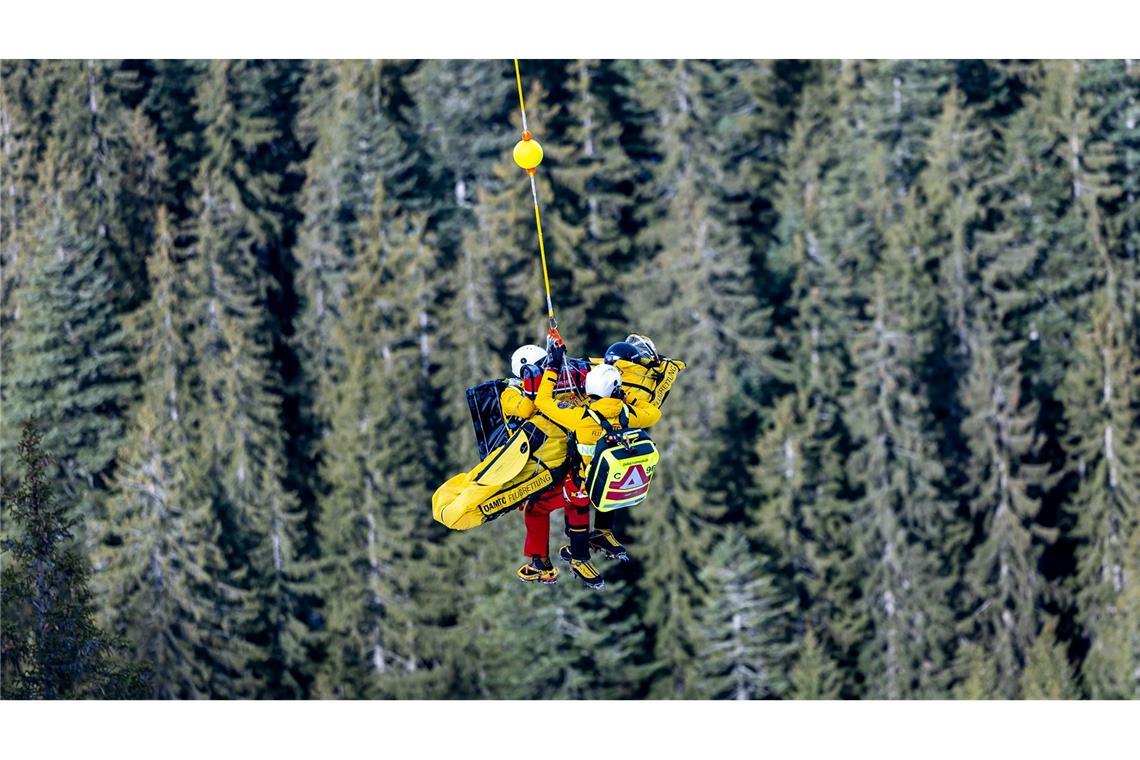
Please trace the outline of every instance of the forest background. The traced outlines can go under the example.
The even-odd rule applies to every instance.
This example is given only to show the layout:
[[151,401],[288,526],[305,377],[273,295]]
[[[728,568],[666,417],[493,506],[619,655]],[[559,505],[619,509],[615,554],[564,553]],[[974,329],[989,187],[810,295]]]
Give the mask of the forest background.
[[[511,349],[542,337],[544,318],[528,184],[508,155],[520,129],[510,61],[4,61],[0,70],[3,481],[30,480],[15,451],[23,421],[36,418],[55,464],[45,473],[71,527],[78,606],[142,672],[72,679],[70,695],[130,693],[157,697],[484,698],[1140,697],[1140,401],[1137,397],[1140,67],[1129,61],[523,61],[530,125],[547,152],[538,176],[556,306],[572,354],[596,355],[632,330],[689,364],[656,431],[664,462],[651,499],[619,525],[637,561],[604,567],[607,591],[518,584],[522,526],[516,514],[468,533],[450,533],[430,520],[431,490],[476,458],[462,389],[506,372]],[[4,501],[3,696],[44,696],[35,614],[18,545],[24,527],[15,490]],[[104,634],[78,626],[72,651]]]

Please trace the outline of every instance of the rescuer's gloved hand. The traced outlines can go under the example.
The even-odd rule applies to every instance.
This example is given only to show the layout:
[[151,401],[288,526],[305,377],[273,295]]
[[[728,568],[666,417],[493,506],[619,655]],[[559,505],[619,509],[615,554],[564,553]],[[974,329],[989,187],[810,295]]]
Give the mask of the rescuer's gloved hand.
[[564,344],[555,344],[548,353],[547,369],[552,370],[558,373],[562,371],[564,364],[566,350]]

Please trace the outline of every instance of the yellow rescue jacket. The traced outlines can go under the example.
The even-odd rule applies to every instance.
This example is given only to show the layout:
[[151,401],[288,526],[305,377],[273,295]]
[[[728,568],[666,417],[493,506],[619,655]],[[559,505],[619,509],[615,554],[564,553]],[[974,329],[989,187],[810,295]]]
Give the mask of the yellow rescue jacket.
[[531,456],[552,469],[556,469],[564,463],[568,455],[569,431],[564,426],[560,426],[538,411],[534,401],[526,397],[521,389],[512,385],[507,387],[500,395],[500,402],[504,415],[508,420],[512,418],[528,421],[536,426],[547,438]]
[[628,404],[617,398],[597,399],[589,403],[588,407],[560,406],[553,396],[553,391],[557,381],[557,374],[549,369],[544,375],[536,394],[535,405],[540,412],[555,423],[562,426],[575,434],[582,463],[579,474],[584,476],[592,459],[594,446],[606,431],[587,413],[587,409],[596,413],[612,425],[618,426],[623,408],[627,414],[626,428],[649,428],[661,418],[661,411],[646,399],[635,397]]

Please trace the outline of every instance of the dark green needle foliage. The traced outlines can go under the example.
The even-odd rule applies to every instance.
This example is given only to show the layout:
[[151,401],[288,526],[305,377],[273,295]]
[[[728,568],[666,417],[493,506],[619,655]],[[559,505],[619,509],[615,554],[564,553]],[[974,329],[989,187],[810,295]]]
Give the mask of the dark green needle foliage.
[[[522,514],[458,533],[432,522],[431,493],[445,478],[477,464],[464,389],[507,374],[509,354],[522,343],[544,343],[546,312],[530,182],[509,157],[522,129],[511,61],[0,61],[0,475],[3,479],[3,695],[15,697],[300,698],[1137,699],[1140,686],[1140,67],[1133,61],[772,61],[522,60],[529,128],[546,152],[536,176],[555,311],[572,356],[596,356],[631,332],[650,335],[662,353],[688,363],[652,432],[662,459],[647,502],[617,517],[632,563],[594,557],[608,584],[590,593],[565,569],[553,587],[520,584]],[[19,426],[36,418],[47,460]],[[565,541],[555,512],[550,554]]]
[[37,699],[103,699],[138,698],[146,694],[148,674],[145,665],[135,662],[128,647],[99,628],[95,621],[96,605],[89,583],[90,567],[70,528],[75,524],[69,509],[57,499],[51,464],[35,422],[24,424],[17,449],[21,471],[18,483],[5,490],[3,514],[10,537],[3,540],[3,599],[2,666],[0,686],[4,698]]

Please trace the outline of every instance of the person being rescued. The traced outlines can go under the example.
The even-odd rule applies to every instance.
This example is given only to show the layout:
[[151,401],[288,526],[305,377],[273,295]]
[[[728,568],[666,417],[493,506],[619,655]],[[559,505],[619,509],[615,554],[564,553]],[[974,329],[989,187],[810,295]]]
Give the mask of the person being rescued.
[[[452,529],[467,530],[494,519],[517,507],[523,500],[548,490],[559,490],[569,453],[568,432],[537,412],[533,399],[541,378],[540,364],[546,359],[546,351],[536,345],[525,345],[516,350],[512,356],[512,371],[517,379],[502,390],[499,400],[508,428],[514,431],[507,442],[495,448],[473,469],[450,478],[432,494],[433,519]],[[550,567],[549,579],[557,578],[557,571]]]
[[[685,363],[670,359],[662,359],[657,353],[655,345],[649,338],[636,334],[630,334],[625,340],[613,343],[607,349],[602,359],[589,359],[595,365],[603,363],[618,368],[622,378],[622,392],[627,402],[641,400],[659,408],[668,394],[678,373],[685,368]],[[590,532],[590,549],[602,552],[607,558],[622,561],[630,561],[628,550],[616,537],[614,529],[619,510],[603,511],[595,510],[593,514],[593,528]],[[563,546],[560,555],[570,551]]]
[[[605,585],[602,575],[590,561],[591,544],[589,526],[590,502],[583,486],[593,456],[595,444],[605,435],[605,431],[592,415],[598,415],[613,427],[648,428],[660,420],[661,412],[652,402],[634,396],[627,401],[622,391],[622,375],[614,365],[603,363],[592,367],[586,375],[584,386],[589,401],[584,408],[555,400],[554,391],[565,360],[565,346],[555,332],[552,336],[556,341],[550,352],[546,369],[538,387],[534,403],[538,412],[548,420],[575,435],[580,462],[578,468],[568,473],[560,496],[564,502],[567,532],[571,543],[560,550],[560,557],[569,563],[571,572],[591,588],[601,588]],[[527,551],[545,549],[549,533],[549,512],[544,526],[539,519],[534,522],[534,542],[530,543],[532,522],[527,522]]]

